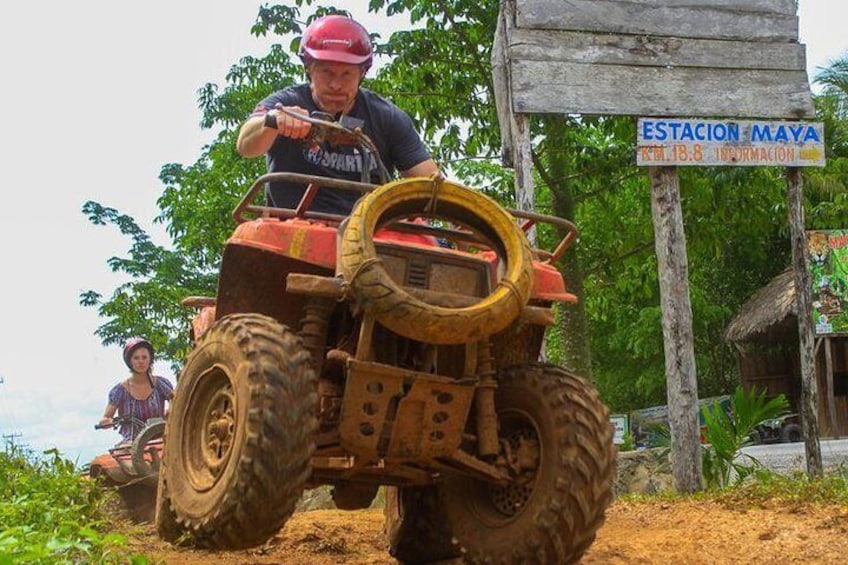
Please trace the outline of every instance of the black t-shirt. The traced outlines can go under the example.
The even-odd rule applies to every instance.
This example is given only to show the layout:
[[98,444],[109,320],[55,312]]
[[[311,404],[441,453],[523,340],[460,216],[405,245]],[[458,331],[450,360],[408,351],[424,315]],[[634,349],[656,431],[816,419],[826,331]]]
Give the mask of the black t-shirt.
[[[385,166],[390,174],[408,169],[430,158],[429,152],[423,144],[408,115],[393,104],[367,89],[360,88],[348,116],[362,121],[364,133],[374,142]],[[269,172],[289,172],[324,176],[361,182],[363,160],[358,148],[342,145],[332,146],[328,143],[310,148],[306,142],[279,136],[266,156]],[[254,110],[251,116],[262,116],[278,104],[285,106],[298,106],[312,112],[318,109],[312,98],[308,83],[279,90],[265,99]],[[320,189],[309,208],[313,211],[348,215],[361,193],[324,187]],[[305,186],[291,183],[270,183],[266,188],[269,204],[277,207],[296,208],[305,190]],[[379,183],[376,164],[371,160],[371,183]]]

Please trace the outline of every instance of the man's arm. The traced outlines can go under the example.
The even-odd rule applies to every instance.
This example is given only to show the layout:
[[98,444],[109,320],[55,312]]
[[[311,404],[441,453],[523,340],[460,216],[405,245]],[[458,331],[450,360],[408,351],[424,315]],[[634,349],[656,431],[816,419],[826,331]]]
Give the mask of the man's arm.
[[413,177],[428,177],[439,172],[438,166],[436,164],[432,159],[428,159],[404,171],[400,171],[401,176],[406,178]]
[[[247,158],[261,156],[268,152],[279,134],[292,139],[302,139],[310,132],[311,124],[288,115],[275,109],[269,111],[265,114],[251,116],[241,127],[237,142],[237,150],[240,155]],[[285,108],[308,116],[308,110],[295,106]]]

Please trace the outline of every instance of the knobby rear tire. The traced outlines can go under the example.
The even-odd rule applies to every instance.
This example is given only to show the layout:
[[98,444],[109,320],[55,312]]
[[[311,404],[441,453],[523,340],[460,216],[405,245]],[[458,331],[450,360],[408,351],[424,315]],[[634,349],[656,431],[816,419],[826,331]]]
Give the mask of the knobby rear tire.
[[460,555],[458,548],[453,545],[451,531],[447,525],[444,511],[435,486],[423,486],[419,487],[386,487],[385,520],[385,531],[389,546],[389,553],[401,562],[410,564],[431,563],[454,558]]

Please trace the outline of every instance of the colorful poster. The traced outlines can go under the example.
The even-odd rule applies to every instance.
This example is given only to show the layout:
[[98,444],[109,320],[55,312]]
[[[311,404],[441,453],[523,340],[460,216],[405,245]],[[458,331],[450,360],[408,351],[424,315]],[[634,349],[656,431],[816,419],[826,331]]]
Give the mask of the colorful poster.
[[810,258],[812,293],[813,321],[816,335],[848,334],[848,230],[807,231],[807,242]]

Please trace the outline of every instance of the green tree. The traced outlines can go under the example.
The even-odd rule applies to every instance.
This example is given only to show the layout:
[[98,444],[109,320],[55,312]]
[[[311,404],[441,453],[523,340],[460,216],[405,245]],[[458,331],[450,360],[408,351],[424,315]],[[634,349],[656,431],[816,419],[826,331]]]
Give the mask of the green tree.
[[[164,165],[159,176],[165,188],[157,203],[161,212],[155,221],[165,225],[172,241],[168,247],[156,245],[131,217],[96,202],[85,202],[83,211],[95,225],[113,225],[133,241],[127,258],[112,257],[108,262],[110,268],[128,277],[107,299],[93,289],[82,293],[82,305],[97,308],[99,315],[108,320],[96,330],[104,344],[118,343],[133,335],[146,335],[153,342],[160,357],[171,361],[175,369],[188,349],[188,324],[194,313],[179,306],[183,298],[194,295],[214,296],[217,280],[217,270],[223,245],[235,225],[230,214],[246,189],[265,169],[261,160],[245,160],[234,151],[237,128],[256,103],[270,91],[302,80],[302,68],[281,45],[274,45],[265,57],[244,57],[228,71],[225,88],[210,83],[203,86],[197,95],[202,113],[201,128],[218,128],[217,138],[203,149],[197,161],[190,165],[172,163]],[[253,34],[264,33],[268,26],[259,23],[272,15],[280,22],[275,29],[280,33],[299,32],[299,13],[296,8],[278,6],[261,8]]]
[[816,109],[816,119],[824,124],[827,163],[824,168],[807,169],[804,176],[807,211],[806,219],[809,229],[843,229],[848,227],[848,54],[832,62],[816,76],[815,82],[823,87],[822,92],[815,97]]
[[[634,119],[554,116],[531,117],[538,210],[574,220],[581,229],[580,241],[560,265],[572,290],[581,295],[580,305],[560,307],[559,323],[549,342],[548,355],[557,362],[591,374],[614,411],[665,403],[665,375],[648,177],[633,164]],[[286,43],[276,45],[262,58],[245,57],[232,67],[223,85],[207,84],[199,92],[203,126],[219,133],[193,165],[169,164],[162,168],[163,191],[158,218],[173,239],[167,249],[155,246],[130,218],[97,203],[86,203],[85,213],[96,223],[115,225],[134,241],[127,258],[112,258],[109,265],[130,279],[106,299],[94,292],[84,293],[82,303],[94,307],[107,321],[97,332],[107,344],[136,333],[150,333],[158,347],[177,362],[187,347],[186,329],[191,313],[176,306],[188,294],[214,294],[221,247],[234,226],[229,215],[243,192],[263,170],[262,160],[244,160],[235,153],[234,142],[238,127],[255,103],[272,90],[303,79],[301,65],[293,56],[304,20],[330,10],[313,6],[312,0],[297,0],[289,5],[266,5],[260,9],[252,33],[281,35]],[[409,111],[442,167],[463,181],[512,206],[513,174],[500,166],[500,142],[493,97],[490,57],[499,3],[495,0],[370,0],[369,9],[390,18],[407,15],[411,25],[386,37],[375,37],[377,54],[390,59],[366,85]],[[688,250],[697,365],[701,397],[731,391],[738,378],[734,353],[721,339],[724,328],[744,300],[790,262],[782,170],[775,168],[683,168],[680,175]],[[845,113],[836,96],[826,93],[815,100],[821,116],[836,133],[827,137],[828,166],[819,171],[807,171],[807,216],[810,227],[844,227],[846,214]],[[558,236],[545,229],[539,231],[543,245]]]

